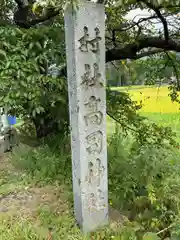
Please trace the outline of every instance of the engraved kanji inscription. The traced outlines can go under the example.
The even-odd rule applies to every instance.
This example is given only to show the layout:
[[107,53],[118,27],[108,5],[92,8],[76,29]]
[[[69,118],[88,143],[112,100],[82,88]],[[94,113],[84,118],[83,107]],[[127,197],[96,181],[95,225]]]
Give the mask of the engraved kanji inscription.
[[100,159],[98,157],[95,162],[95,164],[94,164],[91,162],[89,162],[88,167],[88,177],[87,177],[89,184],[94,185],[92,186],[100,187],[101,180],[103,177],[105,168],[104,167],[102,164]]
[[95,30],[95,38],[90,41],[89,42],[90,45],[92,46],[91,51],[95,53],[96,53],[100,50],[99,45],[100,40],[101,42],[100,31],[98,28],[93,29]]
[[86,137],[87,144],[87,148],[86,149],[89,154],[92,155],[101,153],[102,149],[103,135],[104,134],[100,131],[95,131],[97,132],[94,132]]
[[90,50],[94,53],[96,53],[100,50],[99,43],[100,42],[102,38],[100,36],[100,32],[99,28],[96,27],[94,30],[95,32],[95,38],[94,38],[90,40],[89,39],[89,31],[87,26],[85,26],[84,29],[84,36],[79,39],[80,45],[79,49],[83,52],[88,52],[89,50],[89,46],[91,46]]
[[103,117],[103,113],[100,111],[98,111],[98,104],[101,100],[96,98],[95,96],[91,96],[89,100],[89,102],[85,103],[85,106],[87,110],[87,113],[84,118],[85,118],[86,125],[88,126],[89,124],[93,124],[100,125],[102,123]]
[[90,193],[88,196],[87,202],[87,206],[89,211],[96,211],[97,209],[96,210],[97,201],[97,197],[94,193]]
[[100,189],[97,190],[97,195],[98,205],[102,207],[101,208],[105,207],[105,201],[104,203],[105,199],[104,194],[102,190]]
[[102,164],[101,160],[99,158],[97,159],[96,160],[96,168],[97,174],[96,172],[97,176],[97,185],[99,188],[101,181],[101,180],[103,177],[105,169],[103,165]]
[[99,67],[97,63],[94,63],[93,67],[94,69],[94,75],[92,76],[91,66],[89,64],[85,64],[84,66],[85,68],[85,72],[83,76],[81,77],[82,81],[81,84],[83,84],[87,87],[86,88],[89,86],[91,86],[98,85],[103,86],[103,83],[101,79],[101,75],[99,71]]
[[89,171],[88,176],[88,180],[89,184],[92,184],[93,183],[94,175],[94,169],[93,168],[94,166],[92,162],[89,162],[88,167],[88,173]]
[[89,36],[88,29],[85,25],[84,30],[84,36],[83,37],[79,39],[80,45],[79,49],[83,52],[88,52],[88,48]]
[[93,80],[94,84],[99,83],[100,85],[104,85],[103,84],[101,80],[101,75],[99,71],[99,67],[97,63],[94,63],[93,68],[94,66],[94,75]]
[[87,201],[85,202],[87,202],[87,206],[89,211],[98,211],[104,208],[104,199],[102,193],[102,191],[100,190],[98,190],[97,194],[93,193],[89,193],[87,197],[88,197]]

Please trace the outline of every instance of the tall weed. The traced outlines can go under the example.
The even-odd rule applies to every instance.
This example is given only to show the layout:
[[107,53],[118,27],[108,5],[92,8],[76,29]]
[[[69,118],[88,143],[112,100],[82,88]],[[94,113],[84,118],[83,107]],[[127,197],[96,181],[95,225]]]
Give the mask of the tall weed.
[[[23,169],[30,174],[32,178],[36,178],[37,181],[46,182],[60,181],[62,184],[66,184],[70,185],[71,177],[71,154],[68,148],[67,151],[67,144],[69,147],[69,143],[67,139],[63,139],[58,136],[54,138],[46,140],[46,142],[40,146],[36,148],[30,150],[20,155],[14,153],[13,159],[13,163],[19,168]],[[56,145],[52,144],[56,141]]]

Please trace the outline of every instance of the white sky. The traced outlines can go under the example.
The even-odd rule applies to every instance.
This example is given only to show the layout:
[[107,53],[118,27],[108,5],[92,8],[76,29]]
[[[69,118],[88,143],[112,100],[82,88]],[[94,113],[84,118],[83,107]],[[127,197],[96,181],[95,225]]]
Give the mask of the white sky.
[[136,20],[140,19],[138,18],[146,17],[150,16],[150,14],[147,10],[135,9],[136,10],[132,10],[129,12],[128,13],[126,17],[128,20],[132,20],[136,15],[140,15],[136,17]]
[[[149,11],[145,9],[146,10],[136,9],[135,10],[131,10],[130,13],[129,11],[126,17],[127,20],[134,20],[136,22],[141,18],[145,18],[150,16],[154,13],[151,11]],[[157,23],[155,24],[156,28],[162,28],[162,27],[161,23]],[[152,22],[154,21],[152,20],[151,20]]]

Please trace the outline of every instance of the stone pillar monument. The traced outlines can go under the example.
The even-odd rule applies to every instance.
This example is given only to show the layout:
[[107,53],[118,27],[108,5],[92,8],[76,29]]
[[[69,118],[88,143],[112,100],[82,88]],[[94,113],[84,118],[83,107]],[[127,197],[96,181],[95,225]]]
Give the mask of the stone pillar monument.
[[71,129],[72,168],[75,217],[83,232],[88,232],[93,231],[102,226],[108,224],[108,194],[107,171],[107,154],[106,131],[106,111],[105,68],[105,20],[104,5],[88,1],[86,2],[81,2],[77,12],[73,11],[72,6],[68,7],[65,12],[65,25],[66,45],[67,67],[69,102],[69,109]]

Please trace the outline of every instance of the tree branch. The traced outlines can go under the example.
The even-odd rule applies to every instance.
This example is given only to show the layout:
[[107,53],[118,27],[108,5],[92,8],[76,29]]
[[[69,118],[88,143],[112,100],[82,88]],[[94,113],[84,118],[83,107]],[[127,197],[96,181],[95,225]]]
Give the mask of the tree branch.
[[131,131],[136,132],[138,132],[136,130],[130,127],[126,126],[126,124],[124,124],[116,118],[115,118],[113,114],[111,114],[107,109],[107,112],[106,112],[109,117],[113,119],[116,123],[119,123],[122,127],[122,128],[126,129],[125,128]]
[[[128,44],[124,47],[116,49],[110,49],[106,51],[106,63],[109,62],[111,62],[117,60],[129,59],[136,60],[146,56],[149,56],[155,54],[160,53],[166,50],[167,51],[173,51],[180,52],[180,43],[177,43],[171,40],[167,44],[166,40],[161,39],[157,38],[145,38],[135,43],[129,44]],[[59,72],[59,76],[64,77],[68,76],[67,75],[67,65],[63,66]],[[152,47],[159,48],[153,50],[138,54],[136,53],[139,51],[145,48],[149,48],[147,47]]]
[[59,14],[60,10],[56,10],[58,11],[52,11],[50,12],[46,15],[39,18],[33,19],[28,22],[29,26],[31,26],[31,27],[36,25],[37,24],[42,23],[49,20],[54,17],[55,17]]
[[[61,10],[57,10],[51,9],[52,8],[47,9],[47,14],[44,15],[38,18],[35,17],[35,15],[32,14],[32,10],[30,8],[32,2],[33,4],[34,0],[15,0],[16,4],[18,5],[18,9],[14,14],[14,20],[16,24],[17,25],[23,28],[25,28],[27,29],[40,23],[42,23],[49,20],[54,17],[58,15],[60,11]],[[31,19],[29,21],[28,18],[31,13]],[[33,18],[32,16],[33,15]]]
[[118,28],[113,29],[112,32],[121,31],[127,31],[133,28],[134,27],[139,25],[139,24],[152,19],[157,19],[157,16],[150,16],[150,17],[138,19],[140,20],[138,22],[134,22],[131,24],[127,24],[125,25],[130,25],[125,28],[120,27]]
[[163,25],[164,29],[164,36],[166,41],[168,41],[169,37],[168,25],[166,20],[165,18],[161,13],[159,9],[160,8],[155,7],[152,3],[147,1],[148,0],[138,0],[138,2],[140,2],[144,3],[147,7],[151,9],[155,12],[157,16],[161,21]]
[[138,54],[136,57],[136,59],[140,59],[141,58],[146,57],[160,53],[164,52],[164,50],[162,49],[156,49],[148,51]]
[[[106,62],[113,61],[113,60],[128,59],[126,58],[132,59],[136,59],[142,57],[142,55],[137,55],[137,53],[141,50],[145,48],[151,47],[161,49],[168,51],[173,51],[180,52],[180,42],[178,43],[172,40],[170,40],[167,42],[166,40],[154,37],[149,37],[141,39],[140,39],[134,43],[125,45],[123,48],[120,48],[108,50],[106,52]],[[146,56],[144,52],[143,57]]]

